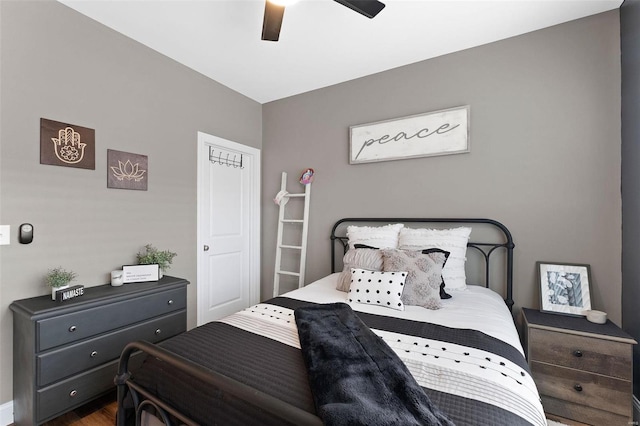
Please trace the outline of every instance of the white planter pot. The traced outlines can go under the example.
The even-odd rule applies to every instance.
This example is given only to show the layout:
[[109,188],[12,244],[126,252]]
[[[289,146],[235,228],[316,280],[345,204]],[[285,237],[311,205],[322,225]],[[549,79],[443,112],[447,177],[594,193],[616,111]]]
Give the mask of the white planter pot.
[[51,288],[52,292],[51,291],[52,299],[52,300],[56,300],[56,292],[59,290],[65,289],[69,287],[69,285],[65,285],[67,286],[53,287]]

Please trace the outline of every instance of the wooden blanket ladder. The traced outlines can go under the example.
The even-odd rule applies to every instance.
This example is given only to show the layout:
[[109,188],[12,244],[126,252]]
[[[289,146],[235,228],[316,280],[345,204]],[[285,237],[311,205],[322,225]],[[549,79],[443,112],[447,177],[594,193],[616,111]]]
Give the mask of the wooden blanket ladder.
[[[279,206],[279,212],[276,253],[273,292],[273,297],[278,297],[280,289],[280,279],[282,275],[294,276],[298,278],[298,289],[304,286],[306,260],[307,244],[311,183],[304,185],[305,189],[303,193],[288,193],[286,189],[287,173],[282,171],[281,190],[274,200]],[[295,253],[299,256],[299,272],[282,270],[282,254],[283,250]],[[302,233],[300,245],[293,245],[283,244],[283,236],[285,228],[296,227],[302,226],[301,235]],[[289,218],[285,212],[288,202],[293,199],[305,201],[304,202],[302,219],[295,219]],[[291,232],[296,231],[293,229],[288,231]]]

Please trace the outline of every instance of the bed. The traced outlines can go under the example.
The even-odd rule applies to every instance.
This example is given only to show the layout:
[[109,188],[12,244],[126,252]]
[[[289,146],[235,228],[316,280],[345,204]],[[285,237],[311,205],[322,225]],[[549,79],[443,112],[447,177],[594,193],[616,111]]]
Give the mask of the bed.
[[[400,372],[409,372],[408,378],[388,376],[400,383],[416,383],[427,404],[443,421],[419,421],[414,424],[547,425],[535,385],[529,372],[512,315],[513,240],[508,228],[491,219],[348,218],[337,221],[331,231],[331,274],[313,283],[199,327],[155,345],[144,342],[133,342],[124,349],[115,381],[118,389],[117,424],[290,425],[353,424],[377,424],[363,414],[362,401],[370,407],[373,399],[375,415],[395,413],[396,407],[378,406],[377,397],[386,383],[363,383],[362,377],[351,378],[352,367],[344,362],[344,373],[335,368],[320,372],[314,368],[326,360],[317,361],[318,343],[308,337],[328,332],[317,317],[304,317],[339,309],[366,335],[363,339],[379,344]],[[406,303],[398,310],[388,307],[404,299],[356,300],[360,296],[347,290],[377,291],[370,284],[354,283],[361,273],[388,279],[391,272],[357,267],[351,263],[357,253],[379,256],[382,251],[384,262],[399,254],[445,261],[437,270],[440,292],[433,309]],[[445,271],[450,262],[454,264],[459,247],[447,247],[440,232],[469,227],[462,257],[463,278],[453,269]],[[377,234],[369,240],[368,229],[380,229],[392,225],[403,226],[406,244],[393,250],[376,247],[374,243],[386,244]],[[141,368],[129,372],[128,358],[140,352],[148,354]],[[387,284],[409,291],[409,276]],[[349,403],[327,403],[319,398],[333,398],[338,393]],[[381,362],[369,354],[378,350],[364,347],[365,355],[378,368]],[[401,405],[414,400],[414,394],[395,396]],[[328,345],[343,341],[329,329]],[[337,290],[346,277],[351,283],[346,291]],[[337,408],[358,407],[354,412],[332,411]],[[438,234],[426,236],[433,247],[426,248],[425,231]],[[385,421],[378,424],[410,424],[404,421]],[[337,350],[353,351],[341,342]],[[359,237],[369,244],[355,244]],[[391,403],[387,395],[380,404]],[[326,385],[328,379],[338,390]],[[342,395],[350,388],[353,394]]]

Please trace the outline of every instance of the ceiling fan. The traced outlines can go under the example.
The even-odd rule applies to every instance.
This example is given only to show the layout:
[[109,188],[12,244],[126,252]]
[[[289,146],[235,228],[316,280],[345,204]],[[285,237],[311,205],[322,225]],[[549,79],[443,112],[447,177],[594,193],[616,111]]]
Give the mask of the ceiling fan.
[[[278,41],[284,13],[285,6],[269,0],[265,0],[265,9],[263,21],[262,40],[271,41]],[[378,0],[333,0],[371,19],[377,15],[386,5]]]

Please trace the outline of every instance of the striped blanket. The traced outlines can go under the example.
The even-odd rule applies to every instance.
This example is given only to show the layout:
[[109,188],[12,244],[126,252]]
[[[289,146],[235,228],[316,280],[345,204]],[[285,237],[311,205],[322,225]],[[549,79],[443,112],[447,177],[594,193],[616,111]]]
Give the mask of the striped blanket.
[[[526,361],[518,350],[500,340],[474,330],[456,329],[428,323],[357,312],[358,317],[393,349],[434,404],[456,425],[485,425],[506,426],[523,425],[546,426],[546,421]],[[316,412],[303,359],[293,311],[299,308],[315,304],[285,297],[279,297],[251,307],[218,321],[212,322],[170,339],[161,344],[164,348],[309,412]],[[139,371],[134,372],[135,380],[201,424],[214,425],[281,425],[282,421],[253,411],[247,402],[222,397],[219,392],[178,372],[170,370],[154,359],[148,359]]]

